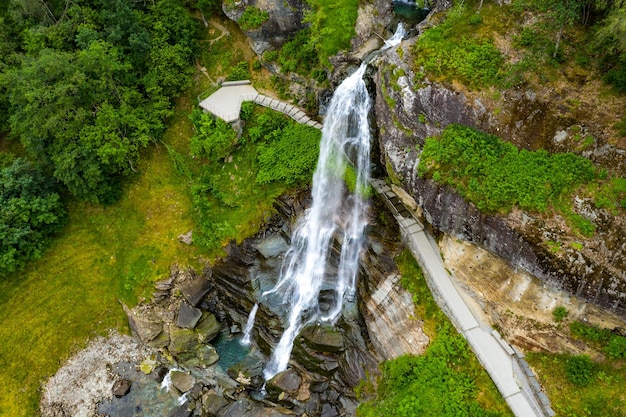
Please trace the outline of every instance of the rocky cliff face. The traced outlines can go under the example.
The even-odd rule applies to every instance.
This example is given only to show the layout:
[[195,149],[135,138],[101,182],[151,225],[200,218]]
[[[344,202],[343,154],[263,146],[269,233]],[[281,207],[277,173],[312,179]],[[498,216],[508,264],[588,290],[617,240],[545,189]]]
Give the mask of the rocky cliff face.
[[225,14],[232,20],[238,22],[247,7],[252,6],[269,13],[269,19],[259,27],[245,32],[249,38],[252,48],[260,56],[264,51],[278,48],[285,42],[291,38],[294,34],[305,27],[303,20],[304,14],[309,7],[307,3],[303,0],[241,0],[239,1],[223,2],[222,8]]
[[[594,235],[587,238],[576,234],[559,214],[528,213],[516,210],[505,216],[484,214],[449,188],[417,176],[420,148],[427,136],[436,135],[450,123],[458,123],[478,128],[528,149],[545,148],[553,152],[571,150],[575,132],[585,129],[592,131],[597,142],[582,155],[615,172],[623,172],[625,149],[612,139],[608,128],[587,126],[588,120],[594,117],[590,111],[584,120],[580,114],[562,108],[558,100],[530,91],[505,91],[497,104],[499,111],[494,111],[494,104],[486,96],[466,91],[463,87],[447,86],[425,80],[416,85],[410,65],[410,48],[414,39],[401,44],[402,52],[389,51],[375,61],[377,71],[374,76],[376,86],[375,109],[382,163],[391,177],[409,191],[422,208],[425,218],[434,228],[479,245],[545,281],[583,299],[626,317],[626,222],[624,218],[594,207],[589,200],[575,198],[574,205],[577,213],[592,221],[596,227]],[[559,250],[555,251],[548,246],[548,241],[561,242]]]

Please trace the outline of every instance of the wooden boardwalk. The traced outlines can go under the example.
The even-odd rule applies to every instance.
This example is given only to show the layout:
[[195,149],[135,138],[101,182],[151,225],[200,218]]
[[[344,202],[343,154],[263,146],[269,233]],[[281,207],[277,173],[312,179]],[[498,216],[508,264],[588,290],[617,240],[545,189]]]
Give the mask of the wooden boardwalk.
[[251,84],[247,79],[242,81],[224,82],[219,90],[199,103],[200,107],[216,116],[221,118],[227,122],[233,122],[238,120],[241,110],[241,106],[244,101],[253,101],[257,104],[285,114],[300,124],[304,124],[321,130],[323,126],[318,122],[312,119],[303,111],[294,105],[278,100],[269,97],[259,93]]

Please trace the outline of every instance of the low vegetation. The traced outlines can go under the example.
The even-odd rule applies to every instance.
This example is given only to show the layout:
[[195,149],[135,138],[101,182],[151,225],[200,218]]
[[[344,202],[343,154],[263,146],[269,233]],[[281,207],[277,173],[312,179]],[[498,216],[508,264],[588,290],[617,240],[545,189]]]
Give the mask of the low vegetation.
[[191,116],[194,126],[194,135],[191,140],[191,152],[193,156],[203,158],[203,163],[192,179],[192,192],[196,215],[195,220],[198,225],[195,242],[208,250],[219,251],[223,244],[233,238],[239,241],[253,234],[271,214],[274,199],[291,187],[308,183],[315,168],[319,151],[320,131],[311,127],[300,125],[282,114],[245,102],[241,114],[246,126],[239,137],[230,125],[198,110],[194,111]]
[[520,150],[513,145],[498,138],[465,126],[457,125],[449,125],[443,131],[440,138],[427,138],[422,151],[418,170],[420,175],[427,175],[435,180],[452,186],[481,210],[508,212],[514,205],[526,210],[544,212],[551,205],[570,195],[577,187],[595,178],[595,170],[589,160],[570,153],[558,154],[550,154],[543,150],[534,151]]
[[248,6],[244,11],[238,22],[239,25],[242,30],[246,31],[258,28],[269,18],[269,13],[256,7],[252,6]]
[[616,361],[594,360],[586,355],[576,355],[540,353],[528,353],[526,359],[537,373],[541,384],[548,394],[551,401],[552,407],[558,416],[603,416],[622,417],[626,416],[626,401],[623,388],[626,384],[626,370],[624,360]]
[[[415,54],[414,71],[418,77],[428,76],[429,78],[445,82],[459,81],[470,89],[479,90],[491,87],[506,88],[522,85],[529,82],[544,85],[555,80],[561,73],[578,74],[588,74],[593,71],[619,92],[626,92],[626,29],[619,23],[626,14],[626,5],[622,2],[596,2],[553,0],[517,0],[506,6],[476,0],[459,2],[448,12],[442,22],[426,30],[413,49]],[[504,46],[510,41],[514,48]]]
[[612,416],[621,417],[626,416],[626,405],[623,388],[626,383],[626,337],[618,331],[602,328],[578,321],[569,322],[569,333],[587,354],[570,355],[566,354],[528,353],[527,360],[537,372],[541,383],[550,397],[553,409],[560,415],[567,416]]
[[349,48],[351,40],[355,34],[355,26],[359,2],[355,0],[341,0],[337,1],[325,0],[307,0],[311,8],[304,20],[310,25],[298,33],[278,51],[267,52],[264,56],[265,61],[275,61],[280,64],[282,71],[287,72],[295,72],[306,77],[311,77],[321,82],[325,80],[326,76],[325,68],[332,69],[329,58],[338,52]]
[[[402,417],[425,416],[441,417],[446,416],[508,416],[512,415],[493,383],[469,348],[465,340],[454,328],[438,307],[427,286],[421,271],[410,253],[406,250],[396,259],[402,275],[401,285],[413,294],[416,305],[416,315],[424,320],[424,329],[432,341],[427,350],[422,356],[403,356],[384,363],[382,367],[383,375],[376,392],[376,398],[360,404],[356,415],[362,417],[393,416]],[[361,395],[366,396],[365,387],[362,387]]]

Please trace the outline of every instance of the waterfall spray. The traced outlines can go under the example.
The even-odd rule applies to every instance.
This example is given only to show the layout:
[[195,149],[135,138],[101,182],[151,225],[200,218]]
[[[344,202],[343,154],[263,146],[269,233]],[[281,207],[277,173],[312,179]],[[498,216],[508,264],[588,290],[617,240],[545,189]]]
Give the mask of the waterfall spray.
[[249,346],[251,343],[251,335],[254,323],[255,318],[258,308],[258,303],[255,303],[250,313],[245,327],[243,336],[240,343],[244,346]]
[[[272,290],[263,293],[262,299],[272,294],[279,297],[281,303],[289,308],[286,320],[286,328],[264,371],[264,376],[267,381],[278,373],[286,369],[294,341],[300,331],[305,325],[316,322],[334,323],[339,317],[344,301],[354,301],[360,253],[367,220],[368,201],[363,193],[367,188],[370,171],[370,133],[368,119],[371,103],[363,77],[367,64],[362,64],[360,68],[338,86],[331,100],[322,132],[318,164],[314,174],[312,191],[313,203],[296,226],[290,247],[286,253],[278,282]],[[342,244],[336,272],[331,272],[328,267],[331,250],[335,239]],[[325,312],[320,309],[319,297],[322,290],[334,300]],[[346,170],[353,170],[356,178],[353,191],[348,190],[344,181]],[[395,36],[386,42],[385,49],[399,43],[404,33],[400,25]]]

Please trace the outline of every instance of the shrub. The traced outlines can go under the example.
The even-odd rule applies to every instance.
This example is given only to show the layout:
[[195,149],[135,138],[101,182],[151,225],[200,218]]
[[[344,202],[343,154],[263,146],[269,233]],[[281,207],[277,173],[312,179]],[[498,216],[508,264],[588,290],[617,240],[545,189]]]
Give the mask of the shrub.
[[319,152],[320,131],[306,125],[290,124],[283,129],[278,139],[260,148],[259,155],[259,172],[256,179],[257,183],[264,184],[274,181],[282,181],[287,184],[291,184],[310,179],[316,165]]
[[590,325],[577,321],[570,324],[570,332],[575,338],[579,338],[599,345],[605,345],[610,340],[611,336],[611,331],[606,329],[602,329],[596,326]]
[[575,385],[583,387],[588,385],[591,381],[593,374],[593,363],[588,355],[577,355],[569,358],[565,364],[566,376],[569,381]]
[[[513,145],[495,136],[486,134],[469,127],[458,125],[448,125],[439,138],[430,137],[425,140],[418,168],[419,175],[429,175],[453,187],[481,210],[494,211],[508,211],[515,205],[527,210],[545,211],[548,206],[574,190],[578,186],[593,179],[595,174],[594,168],[589,160],[572,154],[557,154],[551,155],[545,150],[532,151],[519,150]],[[580,220],[577,224],[585,231],[593,233],[593,224],[585,224]]]
[[626,337],[618,335],[613,335],[610,339],[609,343],[604,349],[608,356],[614,359],[622,359],[626,358]]
[[0,170],[0,275],[5,275],[18,270],[25,266],[28,262],[39,258],[52,235],[60,230],[66,219],[66,212],[59,195],[56,191],[56,182],[52,181],[31,163],[18,158],[9,166]]
[[556,322],[560,322],[564,320],[570,312],[563,306],[559,306],[552,311],[552,314]]
[[213,160],[217,160],[225,158],[231,151],[236,141],[236,134],[231,125],[222,120],[200,110],[201,109],[195,108],[190,115],[194,128],[194,135],[192,136],[190,146],[192,155],[202,157],[206,157]]
[[242,61],[237,64],[232,70],[230,74],[228,75],[227,80],[230,81],[246,80],[251,78],[251,76],[248,65],[247,61]]
[[248,6],[244,11],[241,17],[237,22],[240,27],[243,31],[247,31],[255,29],[259,27],[268,20],[270,14],[266,11],[253,6]]

